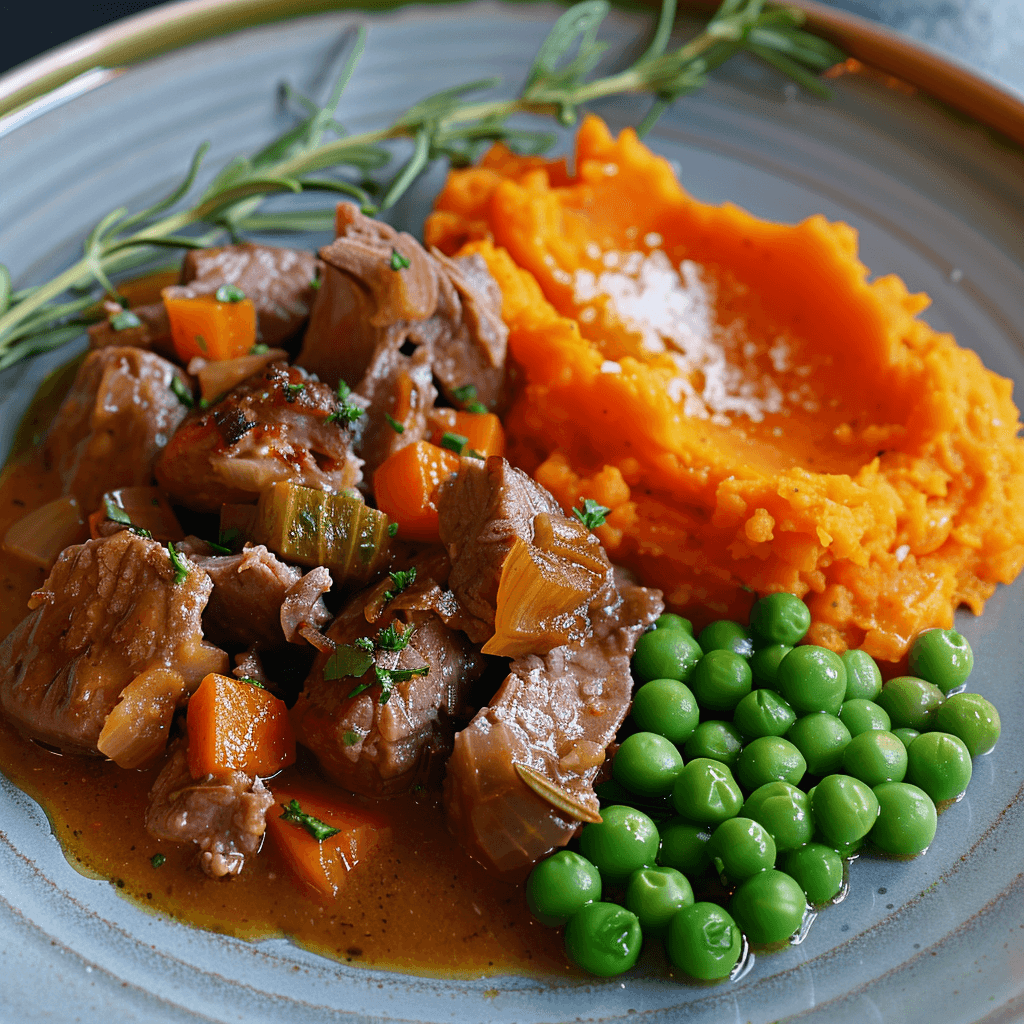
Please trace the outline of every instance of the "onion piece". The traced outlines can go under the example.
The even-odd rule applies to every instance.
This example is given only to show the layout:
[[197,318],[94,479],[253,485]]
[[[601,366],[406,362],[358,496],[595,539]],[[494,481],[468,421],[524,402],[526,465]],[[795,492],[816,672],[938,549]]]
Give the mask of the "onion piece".
[[303,623],[297,630],[298,634],[307,640],[309,644],[321,652],[334,652],[337,646],[334,640],[326,636],[317,629],[307,623]]
[[178,672],[162,665],[144,671],[127,684],[121,693],[119,702],[107,716],[97,742],[99,751],[123,768],[134,769],[155,760],[166,747],[173,716],[185,688],[185,678]]
[[[286,350],[274,348],[257,354],[251,354],[224,360],[204,360],[197,368],[196,374],[200,383],[201,398],[207,402],[212,403],[250,377],[260,372],[272,361],[289,358]],[[193,371],[191,362],[189,372]]]
[[88,538],[88,532],[77,501],[74,497],[67,495],[54,500],[27,514],[11,525],[5,534],[2,546],[7,552],[45,569],[51,568],[61,552],[70,545],[83,542]]

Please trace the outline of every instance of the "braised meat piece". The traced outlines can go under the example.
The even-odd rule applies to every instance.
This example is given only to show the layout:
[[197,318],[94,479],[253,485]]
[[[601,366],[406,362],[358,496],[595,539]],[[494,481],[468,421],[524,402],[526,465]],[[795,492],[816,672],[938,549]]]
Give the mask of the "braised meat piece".
[[[298,362],[332,383],[343,379],[370,402],[370,414],[357,433],[357,451],[367,464],[366,479],[388,454],[426,435],[425,417],[437,396],[432,380],[439,381],[449,401],[460,404],[459,389],[472,384],[478,400],[493,408],[503,404],[507,330],[500,316],[501,296],[483,261],[476,256],[452,260],[438,253],[428,254],[412,237],[362,215],[354,205],[342,203],[338,211],[339,237],[319,253],[325,264],[324,280],[317,296]],[[398,434],[388,424],[387,415],[405,428]]]
[[593,813],[599,808],[592,786],[608,747],[629,710],[631,699],[630,661],[638,637],[664,609],[660,593],[633,585],[609,583],[591,609],[592,635],[581,647],[558,647],[543,657],[531,655],[513,661],[510,673],[487,708],[483,708],[456,738],[443,787],[449,829],[473,857],[492,870],[510,876],[524,873],[533,863],[569,840],[581,823],[543,799],[519,777],[515,764],[531,768],[573,801]]
[[253,502],[271,483],[289,481],[336,494],[361,479],[361,462],[352,452],[351,432],[337,416],[342,404],[335,391],[298,368],[275,361],[206,409],[195,408],[179,428],[155,466],[157,481],[176,501],[198,511],[217,511],[222,504]]
[[180,740],[172,745],[170,757],[151,788],[145,828],[156,838],[178,842],[195,842],[199,848],[199,863],[206,875],[217,878],[237,874],[243,869],[245,858],[258,852],[266,827],[266,814],[275,802],[272,793],[260,780],[236,771],[222,777],[209,776],[195,781],[190,774],[187,759],[187,742]]
[[257,315],[257,336],[259,341],[273,347],[295,334],[308,318],[316,291],[314,282],[318,275],[318,260],[309,252],[248,242],[216,248],[189,251],[183,261],[180,294],[186,296],[211,293],[225,283],[235,284],[253,301]]
[[[110,318],[88,327],[90,346],[95,349],[110,347],[132,347],[149,350],[169,358],[175,358],[176,354],[172,343],[169,319],[163,301],[134,307],[130,311],[139,319],[139,324],[118,329],[113,326]],[[113,305],[111,311],[115,313],[121,307]]]
[[194,566],[179,583],[167,547],[124,530],[113,535],[65,549],[44,585],[29,600],[30,613],[0,646],[0,706],[22,733],[63,750],[96,754],[102,726],[128,684],[144,672],[160,665],[179,673],[185,680],[179,703],[183,703],[207,673],[227,671],[228,655],[204,641],[200,620],[213,586],[207,573]]
[[263,648],[281,647],[287,642],[305,644],[297,630],[304,624],[319,629],[332,618],[321,598],[332,586],[331,573],[324,567],[318,567],[303,575],[300,570],[282,562],[264,546],[247,544],[239,554],[217,555],[201,540],[190,538],[179,545],[180,550],[212,577],[213,591],[203,615],[203,630],[212,641],[222,646],[245,647],[258,643]]
[[103,493],[118,487],[151,484],[155,462],[187,412],[170,387],[176,377],[190,392],[191,388],[181,370],[158,355],[131,347],[112,347],[95,350],[86,357],[44,443],[43,456],[48,464],[56,465],[65,492],[75,495],[84,511],[96,510]]
[[[411,607],[424,604],[439,588],[431,579],[418,580],[415,588],[395,600],[371,627],[367,621],[367,595],[361,595],[346,607],[325,634],[338,645],[340,654],[320,653],[291,715],[297,738],[316,755],[325,774],[345,789],[370,796],[387,796],[403,792],[437,768],[451,749],[454,718],[464,711],[465,694],[485,668],[485,660],[460,633],[445,625],[441,615],[459,614],[451,602],[442,602],[442,613]],[[425,667],[430,671],[394,681],[386,700],[371,666],[362,677],[334,677],[337,658],[360,653],[353,645],[357,638],[377,639],[388,628],[403,632],[411,626],[414,630],[405,647],[398,651],[376,650],[374,657],[378,667],[400,673]],[[404,597],[407,608],[395,608]],[[365,683],[368,689],[352,694]]]

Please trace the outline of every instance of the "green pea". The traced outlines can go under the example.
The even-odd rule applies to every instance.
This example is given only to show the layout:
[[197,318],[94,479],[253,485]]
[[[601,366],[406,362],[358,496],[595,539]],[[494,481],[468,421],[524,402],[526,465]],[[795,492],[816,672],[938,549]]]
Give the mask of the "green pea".
[[882,676],[878,666],[872,657],[862,650],[848,649],[841,657],[847,672],[846,700],[861,699],[876,701],[882,689]]
[[800,929],[807,908],[805,894],[795,879],[779,870],[770,869],[751,876],[739,885],[728,904],[730,912],[751,942],[766,945],[784,941]]
[[704,874],[710,863],[710,841],[712,834],[712,826],[706,823],[691,822],[677,815],[663,822],[660,827],[661,845],[657,858],[658,865],[675,868],[690,878],[695,879]]
[[851,843],[866,836],[876,821],[879,808],[877,799],[869,786],[857,779],[847,775],[832,774],[821,780],[815,788],[812,805],[816,825],[819,832],[832,843],[841,845]]
[[731,712],[743,697],[752,691],[752,675],[750,667],[746,659],[730,650],[712,649],[699,661],[689,678],[688,682],[701,709],[712,712]]
[[933,840],[937,825],[937,815],[935,805],[929,796],[917,786],[904,782],[885,782],[874,788],[879,807],[879,815],[869,835],[871,841],[880,851],[896,856],[912,856],[923,852]]
[[855,698],[844,701],[837,716],[847,727],[854,738],[861,733],[870,730],[890,730],[891,722],[887,713],[877,704],[872,701],[861,698]]
[[673,743],[664,737],[652,732],[637,732],[627,737],[618,748],[612,764],[612,774],[614,779],[630,791],[644,797],[656,797],[668,795],[671,791],[675,778],[683,768],[683,758]]
[[753,641],[747,629],[739,623],[729,620],[718,620],[710,623],[699,633],[698,640],[705,655],[715,650],[723,650],[732,652],[745,658],[749,658],[754,649]]
[[935,714],[946,698],[941,690],[933,684],[919,678],[908,676],[902,676],[891,679],[885,684],[877,702],[889,715],[893,727],[898,728],[908,727],[924,733],[931,727]]
[[610,903],[595,902],[585,905],[568,920],[564,936],[566,952],[571,960],[586,971],[599,976],[608,977],[623,973],[634,966],[639,956],[642,942],[641,926],[635,914],[624,908]]
[[869,730],[854,737],[844,750],[842,763],[845,773],[872,787],[888,781],[902,781],[907,772],[908,752],[901,740],[889,731]]
[[691,620],[676,614],[666,612],[661,615],[654,621],[654,629],[680,629],[688,633],[693,636],[693,626]]
[[728,976],[738,961],[742,950],[742,933],[730,914],[716,904],[700,902],[684,908],[675,915],[669,925],[665,940],[666,951],[673,965],[695,979],[707,981],[718,980]]
[[632,661],[632,672],[642,682],[666,678],[685,681],[704,653],[695,639],[683,630],[675,629],[656,629],[642,635],[637,641]]
[[906,748],[909,748],[910,743],[921,733],[917,730],[904,727],[890,730],[903,743]]
[[973,652],[967,640],[956,630],[932,629],[919,634],[912,645],[909,654],[909,667],[914,676],[924,679],[937,686],[945,695],[964,684],[971,673],[974,662]]
[[957,737],[948,733],[930,732],[918,736],[907,749],[908,759],[906,781],[919,787],[936,803],[956,798],[967,789],[972,773],[971,755],[966,745]]
[[635,692],[631,715],[639,730],[656,733],[681,746],[687,740],[699,723],[699,707],[691,690],[686,684],[674,679],[655,679],[645,683]]
[[734,763],[742,748],[742,739],[733,724],[724,721],[710,720],[701,723],[686,742],[684,749],[687,759],[709,758],[730,766]]
[[775,689],[776,684],[778,664],[793,649],[791,645],[779,644],[769,644],[755,650],[750,659],[750,665],[754,678],[758,685]]
[[657,829],[652,819],[641,811],[631,807],[616,805],[602,809],[602,822],[585,824],[580,835],[580,847],[582,854],[598,868],[604,882],[614,884],[624,882],[633,871],[655,863],[658,850],[659,838]]
[[812,645],[793,648],[778,665],[776,684],[777,689],[799,715],[820,711],[834,715],[838,712],[845,697],[847,680],[845,666],[840,657],[829,649]]
[[734,817],[719,824],[712,835],[711,844],[712,862],[724,884],[735,885],[754,874],[774,867],[776,858],[776,845],[771,836],[759,822],[747,817]]
[[744,747],[736,761],[733,772],[743,788],[751,792],[763,785],[773,781],[785,781],[795,785],[799,783],[805,774],[807,765],[803,756],[794,744],[780,736],[764,736],[753,740]]
[[750,617],[751,627],[753,631],[771,643],[795,646],[805,635],[811,623],[811,614],[805,603],[793,594],[779,592],[767,595],[755,602],[751,610]]
[[741,735],[748,738],[754,738],[766,736],[782,736],[796,720],[797,715],[786,701],[771,689],[757,689],[748,694],[740,700],[733,712],[733,723]]
[[527,880],[526,889],[527,901],[531,912],[538,921],[550,927],[560,927],[585,904],[600,900],[602,892],[600,875],[596,867],[583,856],[568,850],[561,850],[541,861],[533,868]]
[[851,739],[850,732],[840,719],[824,712],[801,716],[786,733],[786,738],[796,746],[803,755],[807,764],[807,770],[811,775],[824,776],[835,772],[841,768],[843,751]]
[[843,860],[835,850],[820,843],[811,843],[786,853],[780,866],[799,883],[809,904],[817,906],[826,904],[833,900],[842,890],[844,879]]
[[1001,726],[998,710],[986,699],[979,694],[963,692],[951,695],[937,711],[934,724],[939,729],[956,736],[964,742],[973,758],[988,753],[994,748],[1000,734]]
[[672,795],[673,803],[678,814],[695,822],[718,823],[738,814],[743,802],[742,794],[728,766],[718,761],[707,758],[697,758],[686,764],[674,783]]
[[664,866],[639,869],[631,875],[626,888],[624,902],[626,908],[636,915],[644,933],[659,937],[664,935],[671,920],[679,910],[694,903],[692,887],[686,877],[676,869]]
[[773,782],[756,789],[741,807],[741,814],[759,822],[772,837],[779,852],[799,847],[810,841],[814,832],[814,820],[809,796],[791,784],[784,782]]

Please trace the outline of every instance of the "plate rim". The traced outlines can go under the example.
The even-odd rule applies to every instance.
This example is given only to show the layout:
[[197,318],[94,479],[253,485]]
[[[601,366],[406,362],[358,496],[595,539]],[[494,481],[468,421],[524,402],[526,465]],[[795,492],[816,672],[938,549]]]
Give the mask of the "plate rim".
[[[97,69],[111,69],[134,64],[194,43],[257,25],[340,10],[381,12],[411,5],[408,0],[176,0],[121,19],[50,50],[0,75],[0,135],[8,115],[24,114],[37,103],[58,100],[60,90],[70,87],[69,96],[92,86]],[[786,5],[804,12],[807,27],[840,47],[853,59],[924,93],[1024,148],[1024,94],[941,50],[858,15],[835,9],[818,0],[786,0]],[[707,14],[717,7],[715,0],[681,0],[680,14]],[[654,7],[657,0],[639,0],[643,6]],[[439,0],[419,0],[431,5]]]

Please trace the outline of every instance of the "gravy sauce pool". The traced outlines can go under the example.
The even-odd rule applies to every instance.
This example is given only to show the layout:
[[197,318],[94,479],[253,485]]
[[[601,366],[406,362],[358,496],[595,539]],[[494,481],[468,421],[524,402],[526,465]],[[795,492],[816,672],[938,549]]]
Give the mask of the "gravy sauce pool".
[[[129,772],[101,759],[58,755],[24,738],[0,716],[0,771],[42,806],[70,863],[85,874],[107,879],[137,905],[207,929],[251,940],[286,935],[308,949],[343,961],[411,973],[466,977],[500,973],[576,974],[565,959],[560,932],[537,925],[530,917],[522,887],[498,880],[469,859],[448,835],[437,788],[373,805],[391,824],[391,840],[356,867],[336,900],[326,901],[296,881],[269,841],[235,879],[209,880],[195,864],[195,846],[157,841],[143,827],[148,793],[158,768]],[[11,462],[0,478],[0,538],[19,517],[59,495],[60,483],[32,449]],[[46,573],[0,549],[0,635],[6,636],[26,613],[29,594],[44,581]],[[19,437],[39,435],[59,403],[63,389],[39,397],[29,412]],[[301,774],[304,786],[319,786],[312,758],[301,759],[279,778]],[[151,861],[157,853],[167,858],[158,869]]]

